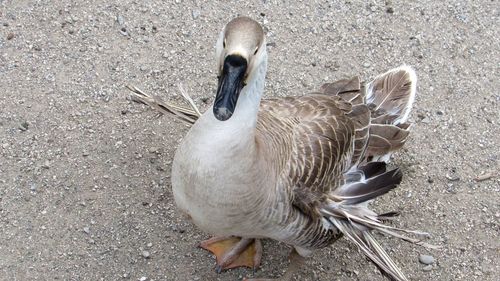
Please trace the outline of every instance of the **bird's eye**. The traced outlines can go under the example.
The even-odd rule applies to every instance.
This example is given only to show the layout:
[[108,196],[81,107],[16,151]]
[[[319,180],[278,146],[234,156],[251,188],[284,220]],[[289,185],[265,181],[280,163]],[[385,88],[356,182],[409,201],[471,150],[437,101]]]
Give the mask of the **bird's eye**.
[[224,37],[223,44],[223,48],[227,47],[226,46],[226,40]]
[[259,47],[256,47],[255,52],[254,50],[254,55],[256,55],[259,49]]

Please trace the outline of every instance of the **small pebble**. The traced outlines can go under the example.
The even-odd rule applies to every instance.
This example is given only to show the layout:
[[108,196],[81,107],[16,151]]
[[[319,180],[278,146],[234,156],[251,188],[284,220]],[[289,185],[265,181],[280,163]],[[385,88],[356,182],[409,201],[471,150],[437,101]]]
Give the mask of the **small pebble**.
[[88,227],[84,227],[83,229],[83,233],[84,232],[87,234],[91,233],[90,232],[90,228]]
[[430,123],[430,119],[427,117],[424,118],[420,121],[425,124],[429,124]]
[[129,35],[126,28],[124,27],[123,26],[120,30],[120,33],[124,36],[128,36]]
[[144,276],[140,278],[139,281],[144,281],[148,280],[148,278]]
[[419,257],[419,261],[423,264],[429,265],[434,263],[434,258],[433,256],[420,254]]
[[141,253],[143,257],[147,259],[150,258],[150,252],[148,251],[142,251],[142,253]]
[[431,265],[427,265],[423,267],[422,270],[427,272],[432,270],[433,266]]
[[395,10],[394,9],[393,7],[387,7],[386,10],[387,13],[392,14],[393,14]]
[[28,130],[29,126],[29,123],[26,121],[22,121],[19,127],[19,128],[21,131],[25,131]]
[[12,40],[15,36],[15,34],[11,32],[12,33],[8,33],[7,38],[7,40]]
[[119,25],[123,25],[124,23],[124,18],[120,15],[118,15],[116,19]]
[[202,13],[198,10],[192,10],[192,15],[193,19],[197,19],[200,15]]
[[447,174],[446,177],[449,181],[458,181],[461,179],[455,174]]

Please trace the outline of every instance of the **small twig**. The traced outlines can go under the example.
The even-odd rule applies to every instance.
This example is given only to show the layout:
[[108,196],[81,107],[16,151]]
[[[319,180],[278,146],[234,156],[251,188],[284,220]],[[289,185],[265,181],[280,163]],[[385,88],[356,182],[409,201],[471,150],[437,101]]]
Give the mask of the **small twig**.
[[495,177],[497,176],[492,173],[487,173],[478,176],[474,179],[479,182],[482,181],[484,181]]

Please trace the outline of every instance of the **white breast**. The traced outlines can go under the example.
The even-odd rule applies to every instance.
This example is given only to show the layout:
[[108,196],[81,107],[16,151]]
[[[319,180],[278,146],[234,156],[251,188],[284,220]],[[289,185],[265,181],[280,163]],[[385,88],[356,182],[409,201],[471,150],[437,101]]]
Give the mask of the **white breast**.
[[[235,131],[227,132],[232,129],[227,123],[222,131],[210,125],[211,130],[207,131],[207,123],[213,122],[211,113],[206,113],[193,127],[182,142],[175,155],[172,170],[172,186],[175,201],[179,208],[190,216],[195,224],[203,230],[216,235],[231,235],[246,236],[257,231],[251,221],[261,214],[255,210],[255,202],[260,200],[262,196],[255,196],[255,186],[259,177],[254,174],[259,172],[254,169],[257,165],[251,152],[253,142],[246,143],[244,134],[248,134],[249,130],[245,130],[240,127],[235,127]],[[234,141],[234,135],[240,136],[239,141]]]

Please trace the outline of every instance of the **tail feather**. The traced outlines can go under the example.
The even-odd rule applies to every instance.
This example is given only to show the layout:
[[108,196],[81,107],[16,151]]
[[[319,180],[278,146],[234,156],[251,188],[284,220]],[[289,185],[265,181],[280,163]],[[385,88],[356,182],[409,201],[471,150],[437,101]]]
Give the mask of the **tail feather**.
[[321,211],[331,225],[341,231],[347,239],[355,243],[358,247],[381,271],[392,280],[399,281],[406,281],[408,280],[396,264],[384,250],[376,240],[372,233],[374,230],[427,248],[435,249],[439,247],[423,242],[421,239],[411,238],[399,232],[424,236],[429,236],[424,232],[401,229],[383,224],[381,220],[383,218],[378,216],[363,205],[348,205],[343,201],[339,202],[330,202],[330,206],[325,206]]
[[340,95],[350,93],[357,93],[360,89],[360,82],[359,77],[356,76],[349,79],[344,79],[336,81],[332,83],[327,83],[321,86],[320,91],[320,92],[331,95]]
[[408,124],[391,125],[393,124],[380,125],[382,124],[371,124],[370,129],[370,134],[368,142],[366,149],[366,155],[369,156],[385,155],[401,148],[405,143],[410,133],[409,126],[405,126]]
[[346,175],[346,183],[341,187],[333,192],[329,200],[319,210],[329,223],[343,233],[345,237],[357,245],[362,252],[391,280],[404,281],[408,280],[403,273],[375,239],[372,232],[377,231],[390,236],[428,248],[439,248],[424,242],[420,239],[407,236],[407,235],[428,236],[425,232],[403,229],[384,224],[384,221],[392,218],[399,214],[395,212],[390,212],[379,215],[369,209],[366,203],[371,200],[394,189],[402,180],[402,172],[398,169],[386,171],[386,162],[369,162],[361,166],[351,169]]
[[[341,199],[346,204],[359,204],[368,201],[388,192],[397,186],[402,181],[402,174],[399,169],[395,169],[376,176],[369,177],[368,179],[352,183],[349,183],[342,187],[336,194],[337,198]],[[384,163],[382,162],[372,162],[375,163]]]
[[361,83],[358,77],[354,77],[322,85],[319,92],[330,95],[336,95],[351,103],[353,109],[347,115],[353,121],[355,129],[355,152],[351,160],[353,166],[365,160],[387,161],[392,153],[403,146],[409,133],[409,126],[406,122],[412,107],[415,97],[417,77],[414,71],[411,67],[403,65],[378,76],[372,81],[365,85]]
[[416,86],[416,75],[413,69],[408,66],[401,66],[376,77],[375,79],[367,84],[366,91],[366,103],[370,109],[371,114],[370,127],[370,134],[365,154],[369,159],[379,161],[386,161],[394,151],[402,147],[406,141],[409,134],[410,125],[406,123],[415,98]]
[[415,98],[417,77],[414,70],[410,66],[403,65],[378,76],[367,85],[366,102],[374,105],[374,111],[379,111],[384,112],[390,115],[398,116],[394,124],[404,123],[407,119],[412,107]]
[[381,174],[385,172],[386,170],[386,163],[382,162],[370,162],[357,168],[364,174],[365,178],[370,178]]
[[398,267],[397,267],[389,256],[374,238],[371,232],[359,230],[353,223],[336,219],[329,219],[330,223],[341,231],[346,237],[357,245],[359,249],[363,251],[366,256],[379,268],[384,275],[388,276],[391,280],[402,281],[409,281]]

